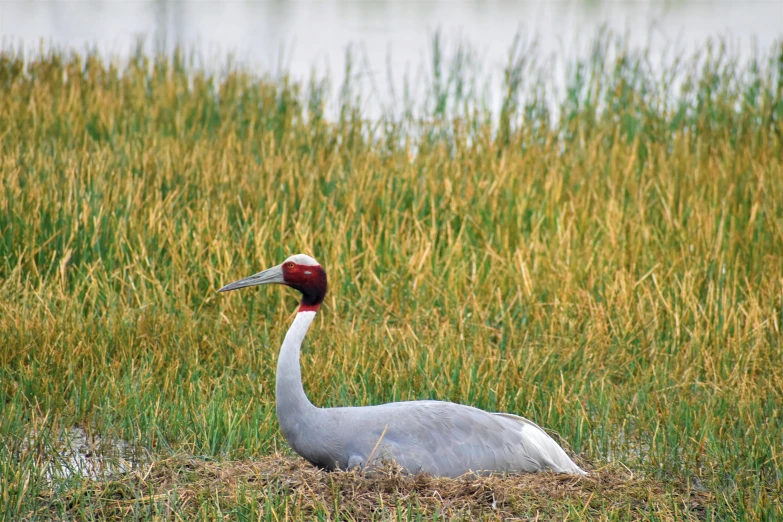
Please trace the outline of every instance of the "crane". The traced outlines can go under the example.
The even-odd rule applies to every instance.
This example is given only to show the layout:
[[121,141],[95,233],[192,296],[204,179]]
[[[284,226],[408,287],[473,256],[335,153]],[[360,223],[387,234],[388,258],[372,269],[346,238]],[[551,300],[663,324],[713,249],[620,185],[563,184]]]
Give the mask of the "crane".
[[296,452],[312,464],[330,470],[366,469],[393,460],[409,473],[425,472],[435,476],[456,477],[469,473],[532,472],[549,470],[560,473],[587,475],[544,430],[528,419],[507,413],[491,413],[470,406],[435,400],[410,401],[359,407],[318,408],[310,402],[303,388],[300,364],[300,346],[327,293],[327,277],[324,268],[309,255],[299,254],[289,257],[281,264],[222,287],[219,293],[258,285],[283,284],[302,293],[298,312],[284,339],[279,355],[276,374],[276,410],[282,434]]

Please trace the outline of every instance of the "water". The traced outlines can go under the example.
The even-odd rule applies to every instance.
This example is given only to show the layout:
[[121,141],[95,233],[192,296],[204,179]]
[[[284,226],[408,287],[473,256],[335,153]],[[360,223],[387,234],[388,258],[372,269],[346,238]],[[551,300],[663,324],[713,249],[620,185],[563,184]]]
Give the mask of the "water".
[[20,446],[20,456],[32,453],[37,467],[40,467],[42,477],[47,481],[59,480],[77,477],[99,480],[106,479],[136,470],[150,460],[149,453],[142,448],[134,447],[126,441],[87,431],[81,427],[77,426],[60,432],[54,437],[48,433],[43,435],[33,429]]
[[366,95],[368,116],[399,103],[405,77],[414,86],[426,83],[431,67],[433,34],[440,30],[447,52],[461,43],[470,45],[479,76],[485,78],[490,107],[497,109],[501,96],[501,71],[517,32],[527,41],[537,40],[539,56],[551,66],[555,86],[562,87],[565,81],[564,61],[585,53],[601,28],[627,36],[630,46],[650,49],[653,62],[661,63],[703,47],[709,38],[724,38],[741,58],[752,57],[756,49],[766,54],[783,36],[783,0],[727,1],[667,1],[631,2],[609,1],[498,2],[484,1],[438,2],[400,1],[205,1],[168,0],[70,1],[32,2],[20,0],[5,0],[0,3],[0,32],[4,44],[34,49],[42,42],[64,49],[94,49],[107,57],[128,58],[140,39],[148,49],[170,50],[177,46],[197,50],[204,68],[216,73],[225,68],[227,56],[261,74],[272,74],[284,70],[297,80],[306,80],[313,73],[330,76],[334,98],[345,77],[346,49],[352,46],[354,59],[352,79]]

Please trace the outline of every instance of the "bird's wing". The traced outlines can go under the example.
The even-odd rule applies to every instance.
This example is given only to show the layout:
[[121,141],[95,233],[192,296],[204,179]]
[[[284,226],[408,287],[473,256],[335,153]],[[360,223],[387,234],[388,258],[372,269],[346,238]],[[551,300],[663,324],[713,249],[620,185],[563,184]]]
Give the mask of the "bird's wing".
[[342,440],[340,446],[345,447],[356,462],[391,456],[406,469],[412,472],[423,471],[443,476],[458,476],[470,471],[537,471],[548,468],[558,471],[574,472],[575,465],[565,466],[557,452],[570,461],[561,448],[535,424],[523,418],[506,414],[493,414],[468,406],[438,401],[414,401],[359,408],[341,408],[339,414],[342,418],[337,424],[338,435]]
[[538,425],[526,418],[512,414],[504,413],[493,413],[497,416],[517,425],[523,441],[527,448],[527,452],[537,461],[543,463],[552,470],[559,473],[573,473],[583,475],[588,475],[585,471],[578,467],[559,445]]

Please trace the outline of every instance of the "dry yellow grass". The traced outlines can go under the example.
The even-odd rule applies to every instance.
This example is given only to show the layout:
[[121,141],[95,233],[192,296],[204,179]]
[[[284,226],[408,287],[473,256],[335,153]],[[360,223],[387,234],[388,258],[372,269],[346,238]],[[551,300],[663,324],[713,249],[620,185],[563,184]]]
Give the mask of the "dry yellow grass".
[[[507,106],[497,135],[481,113],[420,115],[403,123],[363,121],[349,99],[338,122],[322,118],[322,101],[284,80],[258,79],[238,70],[217,81],[189,68],[181,57],[107,66],[96,58],[50,54],[24,62],[7,50],[0,55],[0,402],[0,436],[9,443],[0,452],[0,505],[10,519],[45,512],[77,517],[100,516],[111,487],[126,490],[135,517],[178,517],[178,512],[147,510],[140,499],[171,492],[127,477],[99,485],[71,480],[50,496],[33,463],[42,455],[14,450],[32,429],[57,432],[77,424],[149,448],[164,476],[172,454],[218,459],[208,473],[229,465],[253,474],[266,455],[288,451],[277,429],[273,406],[274,360],[296,299],[282,289],[220,297],[214,291],[223,284],[278,262],[292,252],[312,253],[327,269],[331,291],[304,348],[304,384],[314,404],[328,406],[435,397],[524,415],[559,433],[579,455],[598,467],[619,461],[634,473],[629,489],[658,488],[660,503],[630,511],[601,511],[590,497],[603,475],[548,501],[543,493],[566,479],[522,477],[518,516],[539,501],[572,517],[671,519],[689,502],[685,486],[698,479],[713,500],[697,513],[709,518],[772,519],[783,515],[780,471],[783,467],[783,347],[783,156],[781,145],[783,49],[753,70],[735,70],[718,52],[701,57],[699,68],[675,70],[685,90],[667,98],[664,86],[632,53],[614,63],[588,62],[553,122],[542,99],[530,96]],[[260,490],[248,481],[244,498],[230,488],[191,496],[184,512],[217,519],[221,513],[258,514]],[[311,508],[286,501],[288,492],[275,488],[269,501],[278,515]],[[417,506],[403,506],[406,517],[434,516],[413,481]],[[365,510],[361,501],[342,496],[338,511]],[[312,484],[354,480],[350,475],[315,475]],[[632,506],[617,481],[610,497]],[[52,506],[52,498],[79,498]],[[431,480],[425,491],[442,488]]]
[[[372,520],[377,519],[405,520],[436,515],[451,520],[511,520],[515,519],[558,520],[573,517],[597,519],[635,518],[646,512],[655,514],[661,520],[700,520],[715,499],[699,485],[665,484],[637,476],[620,465],[608,466],[585,478],[550,473],[483,477],[467,476],[456,479],[441,479],[423,475],[409,476],[392,467],[367,475],[357,472],[326,472],[313,467],[300,458],[272,455],[259,460],[213,462],[181,457],[160,460],[112,482],[86,484],[62,497],[51,490],[44,490],[41,495],[54,505],[65,504],[72,510],[89,509],[99,518],[124,519],[146,509],[161,518],[222,517],[264,519]],[[207,513],[199,511],[207,497],[218,506],[248,506],[244,510]],[[43,517],[57,511],[50,505],[37,513]]]

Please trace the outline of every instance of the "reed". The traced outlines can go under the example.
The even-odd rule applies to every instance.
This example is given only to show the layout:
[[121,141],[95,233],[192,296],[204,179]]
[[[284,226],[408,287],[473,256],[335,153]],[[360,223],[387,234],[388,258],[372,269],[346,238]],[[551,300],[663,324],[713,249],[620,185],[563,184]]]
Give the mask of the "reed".
[[[169,57],[138,54],[126,63],[49,49],[31,57],[9,48],[0,51],[0,476],[0,516],[13,520],[51,517],[220,518],[424,519],[512,515],[554,518],[727,519],[783,519],[783,336],[783,45],[743,65],[718,44],[655,73],[646,51],[633,51],[611,37],[600,38],[588,58],[570,63],[565,95],[555,98],[534,50],[518,44],[510,54],[501,113],[486,110],[462,54],[450,58],[436,39],[432,83],[423,101],[397,115],[365,119],[356,93],[346,83],[335,118],[328,117],[329,81],[299,84],[235,68],[215,77],[198,70],[184,51]],[[247,465],[292,455],[279,433],[274,411],[275,356],[295,306],[295,295],[281,288],[218,296],[216,288],[278,262],[295,252],[311,253],[327,268],[331,290],[303,349],[303,376],[310,399],[317,405],[365,405],[397,400],[435,398],[521,414],[558,433],[598,478],[586,479],[580,494],[557,496],[553,477],[523,478],[529,489],[510,487],[503,503],[432,504],[427,492],[452,485],[416,486],[393,474],[368,494],[386,505],[334,492],[354,479],[323,474],[291,483],[294,463],[265,473],[247,473]],[[60,433],[74,426],[129,441],[147,450],[151,460],[135,473],[96,481],[73,477],[52,482],[43,475]],[[601,488],[626,467],[634,475],[627,490]],[[245,470],[241,488],[214,470]]]

